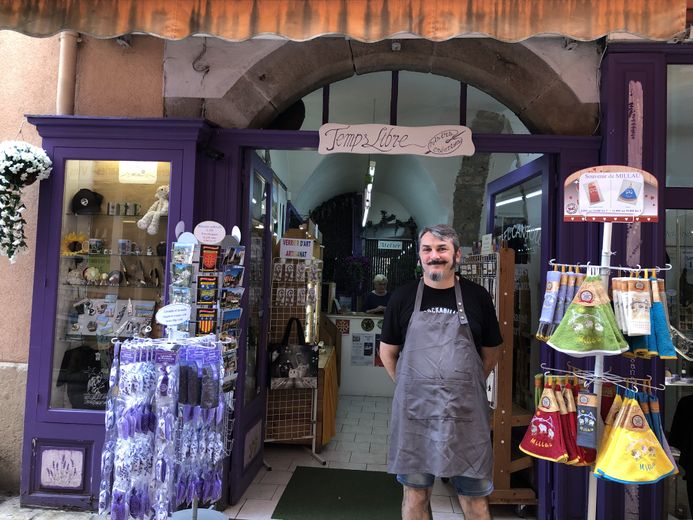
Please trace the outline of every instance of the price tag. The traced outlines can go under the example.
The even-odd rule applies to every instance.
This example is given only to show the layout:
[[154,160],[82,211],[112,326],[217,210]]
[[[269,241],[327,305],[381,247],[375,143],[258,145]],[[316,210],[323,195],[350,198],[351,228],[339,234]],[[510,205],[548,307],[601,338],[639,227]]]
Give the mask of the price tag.
[[223,240],[226,234],[226,230],[220,223],[213,221],[202,221],[195,227],[194,232],[195,237],[203,244],[218,244]]
[[164,306],[157,311],[155,318],[158,323],[167,326],[174,326],[185,322],[190,319],[191,307],[190,305],[181,303],[175,303]]

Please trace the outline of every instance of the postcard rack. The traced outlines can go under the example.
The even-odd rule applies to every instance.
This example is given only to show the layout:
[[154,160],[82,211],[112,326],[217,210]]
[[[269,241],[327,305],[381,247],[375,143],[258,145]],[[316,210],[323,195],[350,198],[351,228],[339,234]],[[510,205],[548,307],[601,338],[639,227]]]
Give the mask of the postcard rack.
[[[494,303],[504,342],[499,347],[499,359],[498,364],[487,381],[487,390],[492,410],[493,448],[494,459],[493,478],[495,488],[489,499],[492,504],[536,504],[536,494],[532,488],[511,488],[511,474],[532,467],[533,462],[530,456],[513,457],[512,442],[512,427],[529,425],[532,414],[521,409],[513,404],[512,390],[513,368],[513,341],[515,285],[514,277],[515,265],[515,253],[513,249],[502,247],[497,252],[483,255],[477,254],[463,257],[459,273],[466,278],[486,288],[490,293]],[[503,385],[498,385],[497,381],[502,381]]]
[[[273,264],[272,278],[269,341],[274,344],[281,341],[286,325],[291,318],[298,318],[303,328],[306,343],[316,343],[319,333],[320,305],[320,292],[322,276],[322,261],[314,259],[303,260],[276,258]],[[317,388],[294,388],[290,389],[272,389],[268,391],[265,442],[311,444],[313,453],[316,457]]]

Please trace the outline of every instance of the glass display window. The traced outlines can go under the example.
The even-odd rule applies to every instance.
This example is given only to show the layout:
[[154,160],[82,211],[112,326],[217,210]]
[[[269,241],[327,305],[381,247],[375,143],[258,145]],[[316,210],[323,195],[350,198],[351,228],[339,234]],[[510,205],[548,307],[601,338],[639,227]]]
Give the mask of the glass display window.
[[157,307],[162,303],[167,251],[166,239],[168,226],[168,195],[172,168],[169,162],[142,161],[66,160],[58,280],[57,314],[55,324],[50,408],[104,410],[108,381],[108,373],[113,355],[113,338],[128,338],[148,333]]

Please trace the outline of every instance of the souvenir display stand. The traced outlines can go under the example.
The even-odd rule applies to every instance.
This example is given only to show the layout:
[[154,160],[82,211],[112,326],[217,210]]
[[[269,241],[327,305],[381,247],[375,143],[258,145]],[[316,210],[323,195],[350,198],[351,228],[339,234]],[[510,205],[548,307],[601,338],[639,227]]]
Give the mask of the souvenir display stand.
[[515,284],[514,279],[515,251],[503,246],[498,252],[484,255],[469,255],[464,257],[460,266],[460,274],[486,288],[492,296],[504,341],[500,348],[498,364],[487,381],[489,400],[493,409],[492,418],[494,466],[493,474],[494,491],[489,498],[490,503],[521,504],[535,504],[537,499],[534,490],[530,488],[513,488],[510,481],[512,473],[532,467],[533,463],[531,457],[523,455],[518,457],[512,445],[512,427],[529,425],[531,414],[513,403],[512,389],[513,369],[513,345],[514,299]]
[[[520,449],[539,458],[569,464],[594,466],[589,478],[587,520],[595,520],[597,511],[597,477],[621,483],[627,486],[652,483],[676,473],[676,468],[664,436],[656,397],[642,404],[626,405],[642,398],[638,388],[650,391],[666,389],[653,386],[650,378],[645,380],[618,376],[604,370],[604,355],[619,355],[630,350],[630,356],[675,358],[676,354],[670,336],[670,330],[661,300],[665,288],[647,274],[672,268],[636,269],[610,266],[612,222],[605,222],[603,232],[601,264],[582,266],[587,268],[587,278],[575,284],[575,296],[566,296],[564,283],[558,285],[559,273],[557,267],[578,268],[567,264],[549,263],[555,270],[547,275],[547,288],[537,337],[558,351],[578,357],[594,357],[594,367],[592,371],[554,369],[541,364],[549,377],[540,400],[542,405],[538,408],[530,430],[526,432]],[[566,405],[572,402],[572,397],[562,402],[568,387],[563,389],[563,397],[552,398],[553,388],[550,379],[554,373],[573,376],[593,385],[591,393],[580,393],[577,402],[577,440],[570,435],[564,442]],[[603,381],[625,389],[623,409],[632,405],[634,411],[622,419],[606,418],[606,426],[600,419]],[[617,460],[617,444],[603,441],[605,431],[611,432],[635,427],[631,439],[640,434],[643,448],[634,442],[628,447],[630,459]],[[622,297],[615,279],[613,288],[614,310],[608,296],[609,273],[613,270],[635,273],[645,271],[645,279],[631,278],[628,287],[640,292]],[[653,473],[640,475],[630,474],[626,468],[634,462],[641,470]],[[641,322],[643,311],[647,316],[647,330],[634,330]],[[542,443],[542,427],[549,430],[549,442]],[[610,406],[610,416],[618,414],[618,406]],[[621,330],[629,329],[627,342]],[[593,436],[593,444],[584,442],[588,436]],[[560,386],[556,386],[556,396],[561,394]],[[589,448],[591,453],[583,452],[582,448]],[[560,410],[560,425],[556,424]],[[572,407],[566,407],[569,416]]]
[[[322,269],[322,260],[310,259],[276,258],[273,264],[271,292],[270,344],[281,344],[287,330],[291,332],[287,339],[292,343],[317,344],[319,334]],[[289,442],[310,443],[313,456],[323,464],[326,462],[317,455],[316,446],[318,442],[316,425],[318,412],[318,402],[317,373],[314,385],[301,383],[302,378],[292,379],[293,373],[282,374],[281,379],[270,373],[271,388],[268,393],[265,442]],[[298,320],[298,330],[286,329],[291,320]],[[300,360],[294,362],[294,368],[287,368],[287,373],[296,370]]]
[[115,354],[109,377],[109,392],[106,409],[105,439],[101,460],[102,471],[99,498],[99,515],[110,514],[111,520],[123,520],[153,516],[158,519],[168,519],[177,508],[184,504],[192,505],[191,509],[179,511],[172,516],[179,519],[198,518],[225,518],[220,512],[198,509],[198,503],[215,504],[222,496],[223,459],[230,454],[229,415],[233,407],[232,394],[222,393],[223,374],[222,345],[213,334],[203,337],[156,340],[137,339],[115,344]]

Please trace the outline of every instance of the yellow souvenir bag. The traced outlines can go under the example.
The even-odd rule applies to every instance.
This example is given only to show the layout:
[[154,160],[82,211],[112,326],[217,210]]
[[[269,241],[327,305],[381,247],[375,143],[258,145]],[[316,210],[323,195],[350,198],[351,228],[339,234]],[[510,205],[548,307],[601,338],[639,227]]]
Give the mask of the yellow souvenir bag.
[[668,458],[657,438],[650,428],[640,407],[634,397],[634,393],[629,390],[624,401],[622,411],[619,415],[621,420],[616,422],[604,451],[598,458],[595,470],[595,476],[625,484],[643,484],[654,483],[674,473],[676,469]]

